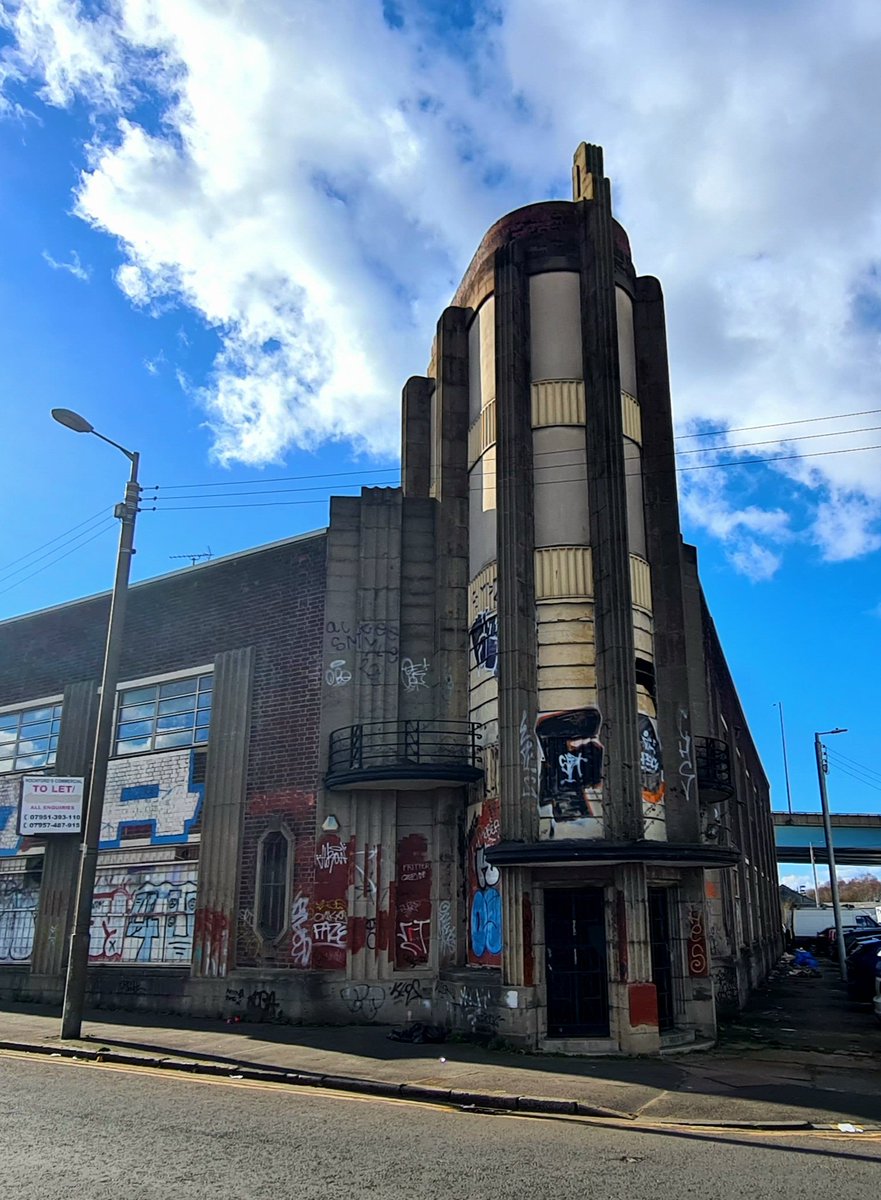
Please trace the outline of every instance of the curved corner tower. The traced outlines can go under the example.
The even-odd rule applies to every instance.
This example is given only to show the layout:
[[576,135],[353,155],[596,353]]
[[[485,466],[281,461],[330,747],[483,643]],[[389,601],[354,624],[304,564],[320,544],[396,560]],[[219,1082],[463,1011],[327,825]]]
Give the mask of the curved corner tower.
[[[439,524],[467,537],[467,694],[449,696],[450,716],[468,717],[483,728],[485,778],[470,791],[465,827],[467,886],[467,964],[486,985],[498,971],[506,1032],[532,1043],[602,1050],[648,1051],[680,1035],[712,1034],[715,1017],[706,964],[689,948],[703,929],[704,869],[729,864],[733,851],[702,843],[691,734],[679,527],[662,295],[657,280],[636,276],[626,233],[613,219],[600,148],[581,144],[574,159],[574,201],[533,204],[501,218],[486,234],[439,328],[429,379],[409,381],[404,398],[404,493],[441,500]],[[462,565],[451,546],[446,612],[462,612]]]

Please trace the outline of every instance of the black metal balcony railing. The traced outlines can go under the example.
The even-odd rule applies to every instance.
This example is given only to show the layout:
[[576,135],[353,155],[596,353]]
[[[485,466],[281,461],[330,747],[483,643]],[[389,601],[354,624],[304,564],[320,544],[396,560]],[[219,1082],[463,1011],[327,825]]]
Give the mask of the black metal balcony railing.
[[720,739],[712,737],[695,737],[695,764],[699,798],[700,802],[704,804],[719,803],[730,798],[735,791],[731,768],[730,752],[727,743]]
[[362,723],[331,732],[326,787],[333,788],[367,786],[442,786],[447,783],[470,783],[482,778],[480,726],[471,722],[406,720]]

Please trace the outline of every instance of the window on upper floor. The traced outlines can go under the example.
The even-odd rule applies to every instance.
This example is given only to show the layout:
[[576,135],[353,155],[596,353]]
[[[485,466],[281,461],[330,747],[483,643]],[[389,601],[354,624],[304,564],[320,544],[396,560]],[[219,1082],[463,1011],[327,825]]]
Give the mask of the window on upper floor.
[[207,743],[211,713],[213,677],[211,673],[183,678],[177,678],[122,689],[118,695],[115,730],[115,754],[120,755],[170,749]]
[[40,769],[54,764],[61,721],[62,703],[57,701],[20,709],[0,711],[0,773]]

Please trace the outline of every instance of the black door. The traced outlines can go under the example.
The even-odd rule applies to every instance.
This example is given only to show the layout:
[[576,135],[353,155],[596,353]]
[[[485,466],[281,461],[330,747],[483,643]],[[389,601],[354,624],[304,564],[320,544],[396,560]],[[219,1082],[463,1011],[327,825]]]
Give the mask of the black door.
[[604,891],[600,888],[546,889],[544,895],[547,993],[548,1001],[548,1037],[609,1037],[608,983]]
[[675,1028],[672,966],[670,950],[669,889],[659,888],[648,888],[652,976],[657,992],[659,1031],[663,1033]]

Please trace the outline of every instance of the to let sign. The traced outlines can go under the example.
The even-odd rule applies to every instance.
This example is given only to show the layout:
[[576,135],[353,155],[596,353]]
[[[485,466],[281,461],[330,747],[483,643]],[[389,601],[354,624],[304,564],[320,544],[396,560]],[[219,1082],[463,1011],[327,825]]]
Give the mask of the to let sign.
[[24,776],[21,782],[18,833],[22,836],[36,836],[79,833],[81,828],[85,779],[77,777],[67,778],[43,776]]

